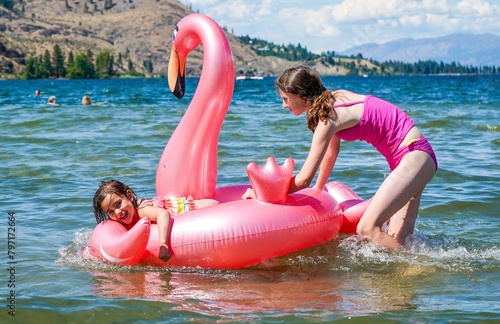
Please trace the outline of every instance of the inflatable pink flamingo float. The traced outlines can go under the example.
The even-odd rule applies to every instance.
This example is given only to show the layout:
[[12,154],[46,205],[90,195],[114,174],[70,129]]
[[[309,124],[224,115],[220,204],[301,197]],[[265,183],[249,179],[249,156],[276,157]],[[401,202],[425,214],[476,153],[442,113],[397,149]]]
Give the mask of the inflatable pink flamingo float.
[[192,14],[182,19],[175,28],[172,39],[173,45],[168,71],[168,78],[171,91],[180,99],[184,94],[185,88],[184,68],[188,54],[202,42],[204,51],[203,68],[196,92],[184,116],[169,140],[159,162],[156,179],[157,195],[181,197],[191,195],[196,199],[213,198],[219,201],[219,205],[192,211],[173,217],[169,246],[173,256],[166,263],[157,258],[158,248],[158,234],[155,224],[143,218],[129,232],[118,222],[109,220],[98,224],[92,233],[88,250],[92,255],[112,262],[130,265],[145,263],[163,266],[184,266],[210,268],[240,268],[254,265],[265,260],[324,243],[336,237],[339,232],[352,233],[367,204],[349,188],[338,182],[328,183],[324,190],[308,188],[287,196],[287,192],[295,163],[290,157],[279,167],[273,157],[268,158],[262,169],[254,163],[249,164],[247,172],[258,199],[241,200],[241,196],[250,185],[216,187],[217,175],[217,154],[219,133],[233,94],[234,82],[234,66],[230,47],[222,29],[209,17],[199,14]]

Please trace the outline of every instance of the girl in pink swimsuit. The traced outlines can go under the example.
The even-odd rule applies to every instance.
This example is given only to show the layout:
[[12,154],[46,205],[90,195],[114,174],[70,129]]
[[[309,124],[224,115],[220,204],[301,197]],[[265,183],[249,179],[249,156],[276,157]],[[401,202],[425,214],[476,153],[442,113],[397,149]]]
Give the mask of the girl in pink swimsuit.
[[209,199],[205,199],[195,200],[191,197],[185,198],[175,198],[157,197],[150,200],[138,199],[134,192],[131,188],[119,181],[115,180],[108,180],[110,181],[100,183],[99,188],[94,195],[93,202],[94,215],[98,224],[105,220],[109,219],[120,222],[128,229],[132,228],[140,218],[146,217],[151,220],[157,223],[159,242],[159,251],[158,258],[166,262],[170,257],[168,246],[171,218],[172,215],[181,214],[193,210],[218,204],[217,200]]
[[[277,79],[276,84],[283,102],[283,106],[297,116],[305,112],[308,126],[314,134],[308,156],[300,172],[292,178],[289,193],[308,187],[319,170],[315,188],[322,189],[330,176],[340,149],[340,140],[363,140],[373,145],[388,161],[391,172],[385,179],[371,200],[357,227],[357,233],[372,242],[389,247],[401,247],[407,236],[413,233],[422,193],[426,185],[433,177],[437,169],[437,160],[430,144],[413,122],[402,110],[390,103],[372,96],[367,96],[344,90],[330,91],[324,87],[318,73],[305,66],[297,66],[287,70]],[[250,189],[242,196],[246,199],[254,197],[254,191]],[[388,224],[387,231],[382,230],[383,224]]]

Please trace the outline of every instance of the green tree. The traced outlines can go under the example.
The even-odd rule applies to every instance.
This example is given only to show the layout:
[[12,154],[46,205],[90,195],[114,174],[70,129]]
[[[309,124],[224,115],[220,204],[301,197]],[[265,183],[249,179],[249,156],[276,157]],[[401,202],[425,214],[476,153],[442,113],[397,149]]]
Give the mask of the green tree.
[[117,63],[120,68],[123,69],[123,64],[122,55],[120,51],[118,54],[118,56]]
[[105,10],[109,10],[110,9],[114,6],[116,5],[112,3],[114,2],[111,0],[105,0],[105,2],[104,6]]
[[91,49],[87,49],[87,52],[86,50],[88,60],[93,61],[93,53]]
[[14,1],[12,0],[0,0],[0,6],[2,6],[7,9],[9,10],[13,10],[14,5]]
[[152,64],[151,60],[144,60],[143,62],[143,66],[148,73],[153,73],[153,62]]
[[99,78],[108,78],[113,76],[114,74],[113,68],[114,62],[114,56],[108,51],[102,51],[97,55],[96,62],[96,77]]
[[134,70],[135,72],[133,63],[130,58],[128,61],[128,71],[130,72],[134,72]]
[[43,56],[40,57],[38,69],[38,77],[41,78],[47,78],[52,74],[53,70],[50,54],[48,50],[46,49]]
[[34,79],[38,78],[37,71],[37,63],[35,58],[31,56],[29,57],[28,57],[24,74],[24,77],[27,79]]
[[74,56],[72,51],[71,51],[68,53],[67,66],[69,66],[73,65],[74,61]]
[[66,72],[64,64],[64,54],[59,45],[57,44],[56,44],[53,49],[53,56],[54,70],[56,77],[65,77]]
[[83,53],[77,54],[72,65],[68,67],[66,76],[69,78],[80,79],[89,79],[95,77],[95,71],[94,66],[90,60],[85,52],[81,52]]

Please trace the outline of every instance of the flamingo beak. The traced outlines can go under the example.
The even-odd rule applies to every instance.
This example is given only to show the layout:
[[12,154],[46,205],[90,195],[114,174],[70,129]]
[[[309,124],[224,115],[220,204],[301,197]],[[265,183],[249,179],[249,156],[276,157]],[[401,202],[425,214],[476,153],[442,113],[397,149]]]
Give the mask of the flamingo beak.
[[169,87],[172,93],[179,99],[183,97],[185,93],[185,79],[186,81],[185,72],[185,67],[186,59],[181,57],[176,49],[174,45],[173,45],[169,62],[168,69],[168,81]]

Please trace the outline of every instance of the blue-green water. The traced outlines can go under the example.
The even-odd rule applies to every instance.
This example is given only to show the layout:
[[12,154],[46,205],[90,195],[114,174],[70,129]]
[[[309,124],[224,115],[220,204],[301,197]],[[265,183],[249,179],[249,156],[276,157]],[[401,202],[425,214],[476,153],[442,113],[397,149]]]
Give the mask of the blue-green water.
[[[0,81],[0,156],[1,192],[0,251],[2,266],[0,322],[39,323],[108,323],[207,322],[291,323],[344,321],[352,323],[390,322],[395,323],[500,322],[500,188],[500,77],[476,76],[430,77],[328,77],[323,79],[329,88],[342,88],[376,95],[399,105],[413,118],[433,145],[441,168],[424,192],[416,232],[403,252],[388,251],[346,236],[341,236],[325,245],[298,252],[254,267],[237,271],[118,266],[81,258],[77,252],[86,245],[95,223],[91,207],[91,200],[99,181],[113,177],[126,182],[142,197],[153,197],[157,163],[165,145],[188,105],[194,92],[197,79],[188,80],[188,95],[179,101],[169,93],[165,79]],[[248,183],[245,167],[252,161],[263,164],[268,156],[275,156],[280,164],[288,155],[295,159],[297,172],[307,155],[311,138],[303,116],[296,118],[282,107],[273,87],[273,78],[260,81],[237,82],[232,102],[220,135],[218,185]],[[388,171],[385,160],[367,143],[343,143],[340,156],[330,179],[346,183],[365,199],[373,194]],[[96,104],[83,107],[79,101],[87,92]],[[56,95],[59,106],[46,106],[49,95]],[[35,89],[42,90],[42,97],[33,97]],[[15,212],[15,221],[9,222],[9,212]]]

